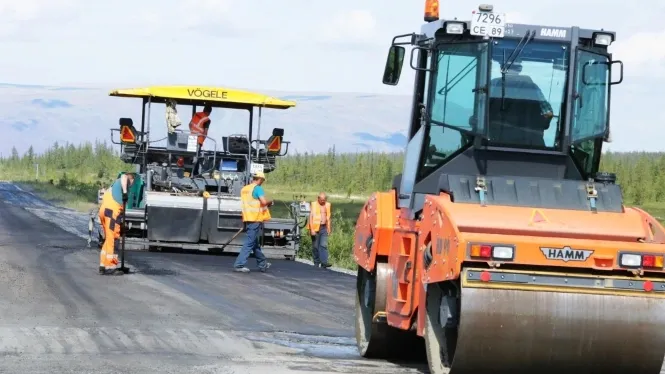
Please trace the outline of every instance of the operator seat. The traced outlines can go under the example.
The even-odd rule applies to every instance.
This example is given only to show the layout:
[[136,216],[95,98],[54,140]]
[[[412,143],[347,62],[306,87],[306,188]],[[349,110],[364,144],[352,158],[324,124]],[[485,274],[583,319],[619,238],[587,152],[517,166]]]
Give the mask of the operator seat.
[[521,75],[522,68],[521,63],[517,62],[509,66],[505,79],[496,78],[491,81],[489,105],[490,118],[489,129],[490,138],[499,143],[505,143],[509,145],[514,145],[532,147],[545,147],[544,132],[549,128],[551,119],[543,115],[543,110],[549,105],[540,88],[529,75]]
[[504,98],[502,110],[502,99],[493,97],[489,101],[490,111],[489,134],[491,140],[498,143],[504,143],[508,145],[515,145],[533,147],[545,147],[544,132],[549,126],[550,119],[543,116],[540,102],[536,100]]
[[[278,154],[281,150],[282,140],[283,140],[284,130],[280,128],[273,128],[271,135],[266,142],[266,151],[268,155],[274,155]],[[275,149],[271,149],[271,144],[272,146],[275,141]]]

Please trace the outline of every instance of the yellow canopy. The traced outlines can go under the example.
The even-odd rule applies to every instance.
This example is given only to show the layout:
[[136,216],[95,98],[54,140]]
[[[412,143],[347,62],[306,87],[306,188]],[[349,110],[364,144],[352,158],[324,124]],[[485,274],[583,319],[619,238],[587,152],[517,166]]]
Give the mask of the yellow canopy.
[[297,105],[292,101],[287,101],[257,93],[220,87],[192,86],[154,86],[152,87],[112,90],[109,96],[145,98],[151,97],[151,102],[162,103],[169,99],[173,99],[179,104],[201,105],[205,104],[209,104],[214,107],[239,107],[260,106],[277,109],[286,109]]

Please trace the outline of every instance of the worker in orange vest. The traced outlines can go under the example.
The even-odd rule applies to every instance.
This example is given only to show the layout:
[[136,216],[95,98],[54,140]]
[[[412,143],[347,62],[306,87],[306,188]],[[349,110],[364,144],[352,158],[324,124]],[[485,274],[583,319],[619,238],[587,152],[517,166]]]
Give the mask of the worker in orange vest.
[[202,134],[198,136],[197,143],[196,155],[193,160],[194,166],[193,172],[196,174],[196,169],[199,164],[199,158],[200,153],[208,132],[211,121],[209,117],[212,109],[210,105],[206,104],[202,112],[196,112],[192,118],[189,124],[189,130],[192,135]]
[[132,186],[136,179],[136,173],[125,173],[115,180],[111,187],[105,191],[98,213],[100,221],[100,225],[104,231],[105,236],[100,255],[99,274],[102,275],[108,274],[106,270],[114,270],[110,274],[117,275],[125,274],[118,267],[118,257],[120,238],[122,234],[124,215],[124,206],[128,200],[128,191]]
[[194,135],[199,134],[203,134],[198,137],[198,145],[197,154],[202,146],[208,133],[208,131],[211,121],[209,117],[211,113],[211,106],[208,104],[206,104],[202,112],[196,112],[192,118],[189,124],[190,133]]
[[260,271],[265,272],[270,266],[260,247],[259,240],[259,236],[263,229],[264,222],[271,219],[271,217],[268,207],[274,204],[273,200],[266,198],[262,185],[265,180],[265,176],[263,172],[256,172],[253,176],[253,181],[241,189],[241,206],[242,218],[246,231],[246,240],[239,253],[234,264],[234,271],[246,273],[250,271],[245,265],[250,254],[253,250]]
[[309,222],[309,229],[312,240],[312,247],[313,261],[315,266],[325,268],[333,266],[328,263],[328,247],[327,249],[328,237],[332,233],[331,218],[331,204],[327,200],[327,195],[322,191],[318,196],[317,201],[311,203],[311,208]]

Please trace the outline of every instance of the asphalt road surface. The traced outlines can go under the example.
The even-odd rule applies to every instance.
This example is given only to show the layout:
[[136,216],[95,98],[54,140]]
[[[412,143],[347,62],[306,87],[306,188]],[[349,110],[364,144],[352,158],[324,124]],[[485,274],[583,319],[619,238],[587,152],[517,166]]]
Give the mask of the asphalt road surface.
[[298,262],[271,260],[273,265],[268,273],[233,273],[230,267],[235,257],[190,254],[135,252],[127,254],[127,262],[137,273],[123,276],[101,276],[97,274],[98,249],[86,247],[87,224],[85,215],[54,207],[13,184],[0,181],[0,372],[13,373],[236,373],[425,373],[423,366],[411,367],[380,361],[363,360],[358,356],[353,335],[353,295],[356,277],[315,268]]

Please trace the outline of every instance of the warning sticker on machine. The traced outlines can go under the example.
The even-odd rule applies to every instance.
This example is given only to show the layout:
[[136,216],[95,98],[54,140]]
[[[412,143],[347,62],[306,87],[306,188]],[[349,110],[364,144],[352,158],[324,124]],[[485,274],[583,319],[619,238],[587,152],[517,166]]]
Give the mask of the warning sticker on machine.
[[264,164],[258,163],[251,163],[250,168],[250,172],[253,174],[259,172],[264,172]]
[[542,252],[547,259],[554,260],[561,260],[565,262],[572,261],[586,261],[591,255],[595,251],[591,250],[579,250],[571,248],[566,246],[562,248],[552,248],[542,247],[540,248]]
[[197,148],[197,138],[199,138],[195,135],[189,135],[188,138],[187,147],[187,151],[190,152],[196,152]]

